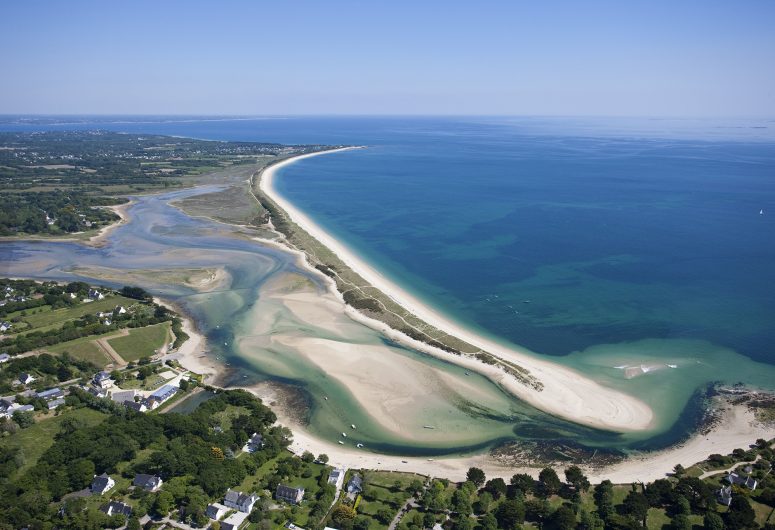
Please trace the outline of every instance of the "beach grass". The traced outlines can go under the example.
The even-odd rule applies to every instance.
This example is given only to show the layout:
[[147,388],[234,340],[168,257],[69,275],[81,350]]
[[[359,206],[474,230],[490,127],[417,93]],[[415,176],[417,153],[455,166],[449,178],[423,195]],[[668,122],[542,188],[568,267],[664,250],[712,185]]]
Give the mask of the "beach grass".
[[170,326],[169,322],[164,322],[141,328],[134,328],[129,330],[128,335],[107,340],[110,345],[125,361],[130,362],[154,355],[158,349],[162,348],[169,338],[170,334]]

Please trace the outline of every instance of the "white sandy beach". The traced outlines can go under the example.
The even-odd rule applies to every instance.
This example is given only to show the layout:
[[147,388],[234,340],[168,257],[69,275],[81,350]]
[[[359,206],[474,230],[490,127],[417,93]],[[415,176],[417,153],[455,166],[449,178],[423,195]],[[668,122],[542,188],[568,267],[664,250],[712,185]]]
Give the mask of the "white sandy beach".
[[[281,406],[281,402],[271,384],[260,384],[248,389],[271,405],[280,422],[293,430],[293,444],[288,448],[298,456],[307,450],[316,455],[323,453],[329,456],[331,465],[346,468],[414,472],[433,477],[464,481],[467,470],[473,466],[484,470],[488,478],[500,477],[507,480],[516,473],[527,473],[537,478],[541,468],[500,461],[486,453],[475,455],[430,458],[395,456],[370,453],[367,448],[359,449],[350,445],[341,445],[322,440],[309,433]],[[774,429],[756,421],[752,412],[743,404],[725,407],[721,421],[707,433],[695,435],[683,443],[667,449],[634,455],[619,463],[602,467],[591,467],[581,464],[591,481],[595,484],[607,479],[616,484],[652,481],[667,476],[677,463],[689,467],[715,453],[728,454],[737,448],[746,448],[758,438],[771,439]],[[563,466],[559,463],[556,467],[559,473]]]
[[274,187],[274,179],[279,169],[301,159],[355,148],[345,148],[336,150],[307,154],[285,160],[264,170],[260,180],[260,189],[284,209],[294,222],[327,247],[358,274],[406,309],[433,326],[505,360],[524,367],[545,386],[541,393],[500,370],[472,358],[462,358],[410,339],[404,335],[389,329],[383,323],[372,320],[353,310],[350,315],[414,347],[486,375],[521,399],[546,412],[580,424],[620,432],[644,430],[653,425],[654,415],[649,406],[630,395],[603,386],[570,369],[538,358],[524,351],[502,345],[475,333],[435,311],[379,273],[317,225],[307,216],[278,193]]

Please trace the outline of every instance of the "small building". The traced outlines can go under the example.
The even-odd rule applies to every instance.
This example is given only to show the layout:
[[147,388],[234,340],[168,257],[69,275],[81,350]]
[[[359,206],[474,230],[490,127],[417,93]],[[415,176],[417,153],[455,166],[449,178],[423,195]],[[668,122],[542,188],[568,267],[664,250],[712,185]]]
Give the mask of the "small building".
[[363,491],[362,479],[360,475],[356,473],[348,482],[346,488],[347,493],[356,495],[362,493]]
[[93,495],[101,495],[105,493],[111,489],[115,486],[115,482],[110,476],[105,473],[101,474],[103,475],[95,476],[91,484],[90,489]]
[[[157,406],[170,398],[175,395],[179,389],[178,387],[172,385],[166,384],[161,387],[155,391],[148,397],[148,401],[157,401]],[[154,407],[148,407],[151,408],[156,408]]]
[[297,525],[290,521],[289,521],[283,526],[289,530],[307,530],[302,527],[297,526]]
[[255,504],[259,498],[257,494],[246,494],[234,490],[228,489],[225,495],[223,504],[227,507],[235,509],[248,514],[252,511]]
[[731,484],[740,486],[745,487],[751,490],[755,490],[758,484],[757,480],[749,476],[742,476],[737,473],[733,472],[728,474],[725,480]]
[[263,436],[257,433],[253,433],[253,434],[246,444],[242,447],[242,452],[253,453],[259,450],[263,447]]
[[23,385],[27,385],[35,381],[35,379],[31,374],[25,373],[21,373],[18,378],[19,382]]
[[275,496],[276,500],[283,501],[292,504],[298,504],[303,498],[305,492],[304,488],[296,488],[280,484],[277,487]]
[[10,360],[10,356],[6,353],[2,353],[4,354],[0,354],[0,363],[4,363],[9,361]]
[[100,511],[110,516],[121,514],[127,517],[131,515],[132,511],[132,507],[129,505],[122,502],[116,501],[112,501],[100,507]]
[[233,513],[228,517],[221,522],[221,530],[238,530],[243,527],[248,517],[247,513],[237,511]]
[[105,371],[99,371],[94,377],[92,382],[94,386],[99,388],[106,389],[111,388],[114,383],[109,373]]
[[64,392],[59,388],[53,388],[40,392],[36,393],[36,397],[49,401],[60,399],[64,397]]
[[118,403],[123,403],[126,401],[134,401],[134,398],[139,394],[137,390],[131,389],[133,390],[117,391],[113,391],[111,394],[111,400]]
[[123,405],[128,408],[137,412],[143,413],[149,411],[144,401],[137,402],[128,400],[124,401]]
[[133,481],[133,485],[141,488],[147,491],[152,492],[157,492],[164,482],[159,476],[144,474],[137,474]]
[[103,294],[99,291],[95,289],[90,289],[88,293],[88,295],[89,299],[94,300],[101,300],[105,298],[104,294]]
[[207,516],[211,519],[215,520],[219,520],[224,517],[229,510],[229,508],[219,503],[213,503],[208,505],[205,512]]
[[345,471],[344,469],[335,469],[331,471],[331,472],[328,478],[328,484],[331,484],[335,486],[337,490],[341,489],[344,483]]
[[4,332],[9,330],[12,326],[12,323],[6,321],[2,321],[1,323],[0,321],[0,332]]
[[104,389],[92,386],[93,385],[90,385],[86,386],[86,391],[98,398],[103,398],[107,397],[107,391]]
[[717,493],[718,502],[723,505],[729,507],[731,503],[732,499],[732,489],[731,484],[730,486],[722,487]]
[[66,401],[62,398],[58,398],[48,402],[47,405],[49,410],[53,410],[60,406],[64,405]]
[[126,314],[127,312],[127,310],[122,306],[118,306],[114,309],[114,313],[120,315]]

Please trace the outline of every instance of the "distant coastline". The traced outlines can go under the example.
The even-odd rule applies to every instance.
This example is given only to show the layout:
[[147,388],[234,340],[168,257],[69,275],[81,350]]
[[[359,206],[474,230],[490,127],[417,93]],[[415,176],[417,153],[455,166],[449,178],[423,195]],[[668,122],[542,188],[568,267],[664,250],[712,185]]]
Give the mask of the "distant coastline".
[[[606,430],[621,432],[646,430],[654,425],[654,415],[649,406],[632,396],[603,386],[570,369],[539,359],[525,352],[506,347],[476,334],[442,316],[376,271],[343,245],[277,192],[273,182],[278,170],[304,158],[356,149],[358,147],[346,147],[288,158],[267,167],[257,174],[254,191],[270,211],[275,228],[285,234],[290,244],[298,247],[298,235],[308,235],[324,247],[323,252],[307,244],[300,245],[314,266],[329,276],[343,277],[343,264],[370,285],[360,290],[381,307],[370,307],[360,299],[354,304],[344,296],[356,318],[413,347],[483,374],[517,397],[550,414],[581,424]],[[393,301],[411,315],[414,324],[409,332],[379,317],[386,308],[386,301]],[[453,347],[461,342],[477,349],[469,353]],[[428,341],[412,332],[419,329],[427,330]],[[324,254],[326,250],[332,254],[335,260]]]

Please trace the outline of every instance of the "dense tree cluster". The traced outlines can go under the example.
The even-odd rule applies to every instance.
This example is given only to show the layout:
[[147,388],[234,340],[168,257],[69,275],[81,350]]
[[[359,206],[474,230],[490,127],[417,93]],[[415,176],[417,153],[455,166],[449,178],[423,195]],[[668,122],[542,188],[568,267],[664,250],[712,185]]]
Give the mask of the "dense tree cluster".
[[[3,483],[0,498],[0,519],[11,528],[32,527],[50,527],[51,521],[61,528],[96,528],[112,526],[122,520],[107,520],[98,513],[84,514],[78,501],[59,502],[65,494],[88,487],[96,473],[118,474],[120,463],[134,460],[139,451],[151,449],[150,453],[124,473],[129,479],[139,472],[160,475],[165,481],[165,488],[159,493],[137,492],[141,511],[164,514],[177,507],[193,521],[204,521],[204,510],[210,498],[222,496],[227,488],[235,486],[267,460],[279,454],[288,444],[286,429],[272,426],[276,418],[273,412],[248,392],[240,390],[220,391],[190,414],[139,414],[105,400],[96,399],[88,393],[75,391],[68,401],[98,408],[111,414],[106,420],[94,427],[83,427],[76,418],[64,421],[51,447],[47,449],[32,468]],[[247,412],[233,419],[229,429],[213,429],[213,415],[229,406],[243,407]],[[263,449],[245,458],[224,457],[235,454],[254,432],[262,433],[265,445]],[[5,477],[12,476],[19,455],[10,449],[0,452],[0,469]],[[301,461],[291,457],[289,465]],[[59,506],[64,506],[63,512],[58,514]]]

